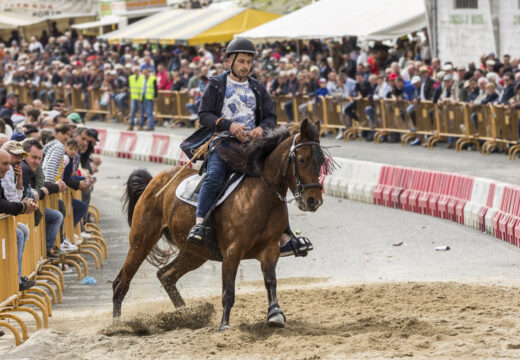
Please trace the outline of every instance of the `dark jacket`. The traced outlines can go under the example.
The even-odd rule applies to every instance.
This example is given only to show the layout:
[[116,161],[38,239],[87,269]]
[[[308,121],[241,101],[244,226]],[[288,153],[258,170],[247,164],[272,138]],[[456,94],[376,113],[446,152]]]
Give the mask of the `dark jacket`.
[[63,180],[66,184],[68,186],[74,189],[74,190],[78,190],[80,185],[80,181],[84,179],[76,176],[72,176],[73,170],[73,159],[68,158],[70,159],[70,160],[66,167],[63,170]]
[[426,100],[430,100],[430,102],[433,98],[434,92],[434,86],[435,82],[432,78],[428,76],[424,82],[425,83],[421,83],[421,87],[424,86],[424,96]]
[[[45,197],[45,192],[38,188],[36,181],[36,176],[34,172],[30,168],[28,164],[24,161],[22,161],[22,172],[24,193],[24,197],[29,197],[28,194],[29,188],[30,188],[38,192],[39,198],[42,201]],[[59,186],[54,183],[46,181],[44,186],[48,189],[49,193],[59,193]]]
[[365,80],[362,83],[356,82],[355,89],[356,94],[364,98],[368,98],[371,94],[372,96],[375,88],[374,86],[373,88],[369,81]]
[[515,93],[514,89],[514,85],[510,85],[506,87],[505,87],[502,94],[499,99],[498,102],[500,104],[508,104],[509,100],[513,97],[514,97]]
[[12,202],[8,200],[7,199],[4,192],[3,188],[0,181],[0,213],[3,214],[13,215],[15,216],[20,214],[23,213],[24,207],[24,205],[20,202]]
[[[224,103],[228,72],[218,76],[210,78],[209,83],[202,96],[198,113],[201,125],[210,128],[214,131],[228,131],[232,123],[232,119],[222,119],[216,127],[216,122],[221,116]],[[255,121],[255,125],[261,127],[264,131],[276,127],[276,114],[274,105],[264,86],[256,80],[248,76],[247,79],[255,96],[256,102]]]

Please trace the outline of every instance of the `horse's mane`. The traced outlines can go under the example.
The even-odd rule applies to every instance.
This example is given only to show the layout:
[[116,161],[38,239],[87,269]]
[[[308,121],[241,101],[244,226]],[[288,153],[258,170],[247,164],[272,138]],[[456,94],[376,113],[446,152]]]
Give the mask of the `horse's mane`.
[[268,130],[265,136],[253,139],[244,144],[236,142],[229,142],[224,146],[220,146],[218,150],[219,155],[227,162],[231,170],[251,176],[258,176],[262,173],[263,165],[269,154],[281,143],[291,135],[290,131],[286,127],[282,127],[272,130]]

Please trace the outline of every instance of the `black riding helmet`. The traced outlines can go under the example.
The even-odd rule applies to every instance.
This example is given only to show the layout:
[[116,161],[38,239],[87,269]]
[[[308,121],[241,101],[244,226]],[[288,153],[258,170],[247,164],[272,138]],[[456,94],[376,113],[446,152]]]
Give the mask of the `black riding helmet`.
[[234,38],[234,39],[230,41],[226,49],[226,57],[228,57],[232,54],[237,53],[246,53],[254,56],[258,55],[255,47],[253,43],[249,40],[245,38]]
[[[235,38],[230,41],[226,49],[226,57],[230,57],[233,54],[243,53],[250,54],[254,57],[257,53],[256,49],[253,43],[249,40],[245,38]],[[240,78],[240,76],[235,73],[233,69],[236,58],[235,57],[232,62],[230,71],[237,77]]]

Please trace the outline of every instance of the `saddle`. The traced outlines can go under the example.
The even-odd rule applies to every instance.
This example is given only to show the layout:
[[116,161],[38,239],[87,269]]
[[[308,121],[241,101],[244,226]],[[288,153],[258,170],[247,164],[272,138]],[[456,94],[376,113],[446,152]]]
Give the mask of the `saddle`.
[[[203,183],[205,179],[206,173],[202,174],[195,174],[183,180],[178,186],[176,190],[176,197],[182,201],[193,206],[197,206],[198,197]],[[219,206],[238,186],[245,177],[243,174],[232,173],[226,182],[224,188],[220,192],[216,200],[214,207]]]
[[[228,196],[235,190],[244,178],[245,174],[236,173],[232,173],[228,178],[223,187],[219,192],[215,202],[214,202],[204,220],[203,225],[207,228],[205,241],[199,245],[209,248],[218,261],[222,261],[222,257],[216,241],[213,214],[215,208],[225,201]],[[183,180],[176,189],[176,197],[182,201],[196,207],[197,205],[198,198],[206,173],[202,174],[195,174]]]

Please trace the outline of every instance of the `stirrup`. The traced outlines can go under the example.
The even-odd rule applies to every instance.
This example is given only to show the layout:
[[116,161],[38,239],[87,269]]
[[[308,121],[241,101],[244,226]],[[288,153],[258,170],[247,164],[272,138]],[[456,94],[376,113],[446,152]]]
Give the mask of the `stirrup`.
[[187,237],[188,242],[190,242],[194,244],[199,246],[203,246],[205,242],[206,235],[208,230],[208,227],[207,227],[202,224],[197,224],[192,227]]

